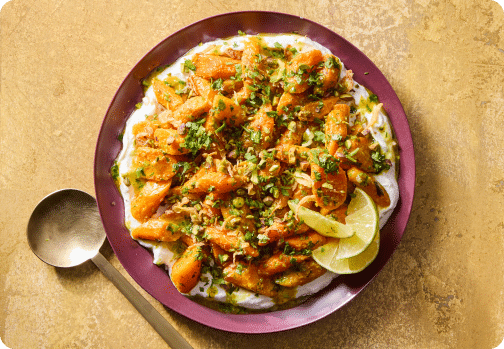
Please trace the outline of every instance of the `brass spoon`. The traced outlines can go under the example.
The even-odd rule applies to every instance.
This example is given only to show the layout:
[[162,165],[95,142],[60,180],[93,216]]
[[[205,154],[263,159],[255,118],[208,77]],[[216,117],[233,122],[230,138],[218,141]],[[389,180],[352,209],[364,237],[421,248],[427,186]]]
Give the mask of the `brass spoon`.
[[106,237],[100,218],[96,202],[94,198],[85,192],[74,189],[63,189],[46,196],[35,208],[29,220],[27,231],[28,242],[33,252],[44,262],[56,267],[72,267],[81,264],[90,259],[114,284],[160,335],[170,347],[192,349],[186,341],[166,320],[106,259],[99,251]]

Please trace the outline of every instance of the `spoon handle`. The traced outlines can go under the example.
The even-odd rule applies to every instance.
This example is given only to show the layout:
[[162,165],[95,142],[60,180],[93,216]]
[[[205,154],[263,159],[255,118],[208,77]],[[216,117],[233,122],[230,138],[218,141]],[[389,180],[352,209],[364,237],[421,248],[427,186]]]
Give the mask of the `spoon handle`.
[[188,343],[169,323],[122,275],[118,270],[113,267],[101,253],[99,253],[91,259],[94,263],[103,273],[123,294],[130,302],[144,317],[165,341],[172,348],[193,349]]

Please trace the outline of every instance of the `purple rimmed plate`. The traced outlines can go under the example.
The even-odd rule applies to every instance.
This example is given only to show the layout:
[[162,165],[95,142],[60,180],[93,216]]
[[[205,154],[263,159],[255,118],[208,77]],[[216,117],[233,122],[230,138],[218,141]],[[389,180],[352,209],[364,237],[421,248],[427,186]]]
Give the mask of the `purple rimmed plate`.
[[[336,311],[351,300],[368,285],[388,261],[401,240],[412,208],[415,178],[415,164],[412,138],[406,116],[397,95],[379,69],[358,49],[339,35],[316,23],[296,16],[271,12],[238,12],[220,15],[202,20],[186,27],[166,38],[142,58],[125,78],[113,99],[105,116],[99,135],[96,148],[94,169],[96,197],[99,209],[109,242],[123,267],[142,288],[167,307],[195,321],[213,328],[240,333],[267,333],[296,328],[316,321]],[[389,116],[396,134],[400,152],[399,177],[400,200],[394,212],[381,232],[380,252],[374,262],[362,272],[353,275],[339,276],[329,286],[300,305],[291,309],[259,314],[237,315],[221,313],[201,305],[183,296],[176,290],[164,269],[153,264],[151,253],[132,240],[124,224],[124,207],[121,196],[110,174],[110,170],[122,146],[119,136],[123,130],[127,119],[143,96],[142,80],[155,68],[172,62],[200,43],[237,35],[239,30],[248,34],[269,33],[287,33],[294,32],[306,36],[328,48],[343,61],[346,67],[353,70],[355,80],[367,87],[378,96]]]

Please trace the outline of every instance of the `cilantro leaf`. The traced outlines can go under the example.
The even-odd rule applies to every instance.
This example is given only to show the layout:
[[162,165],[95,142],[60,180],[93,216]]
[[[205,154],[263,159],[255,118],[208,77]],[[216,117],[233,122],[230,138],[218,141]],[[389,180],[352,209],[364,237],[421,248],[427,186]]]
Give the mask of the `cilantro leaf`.
[[187,73],[191,70],[191,71],[195,71],[196,69],[196,67],[190,59],[186,59],[184,62],[184,72]]
[[383,154],[378,150],[371,153],[371,157],[373,161],[373,166],[377,173],[381,172],[382,170],[386,170],[390,169],[390,165],[389,163]]
[[[188,122],[186,125],[186,131],[187,133],[181,146],[185,148],[190,150],[192,155],[195,156],[199,150],[203,148],[208,149],[212,141],[212,137],[207,133],[205,129],[201,124],[201,122]],[[204,119],[201,120],[204,121]]]

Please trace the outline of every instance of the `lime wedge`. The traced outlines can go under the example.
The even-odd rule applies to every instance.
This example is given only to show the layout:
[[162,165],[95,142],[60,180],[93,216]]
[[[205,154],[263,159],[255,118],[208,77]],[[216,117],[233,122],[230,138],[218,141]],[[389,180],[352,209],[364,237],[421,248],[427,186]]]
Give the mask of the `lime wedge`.
[[298,218],[311,228],[320,234],[327,237],[342,238],[347,238],[353,236],[355,232],[354,228],[348,225],[343,224],[335,220],[325,216],[319,213],[309,209],[301,206],[298,211],[298,204],[294,203],[293,201],[289,201],[288,204],[292,211],[297,212]]
[[325,268],[339,274],[358,272],[364,268],[373,261],[378,252],[379,242],[379,217],[377,207],[371,198],[363,191],[357,188],[354,193],[355,195],[351,200],[348,207],[346,221],[345,225],[351,227],[355,232],[354,236],[331,241],[313,251],[313,257],[315,261]]
[[364,251],[357,255],[349,258],[339,259],[333,259],[335,253],[337,253],[337,245],[335,249],[334,244],[339,244],[336,242],[331,242],[313,251],[313,257],[316,262],[325,268],[337,274],[351,274],[360,272],[373,262],[377,255],[379,250],[380,239],[380,235],[378,232],[371,243]]
[[357,187],[354,192],[355,196],[350,201],[347,212],[348,214],[345,219],[346,225],[350,226],[357,232],[353,236],[340,241],[337,255],[337,259],[349,258],[357,255],[364,251],[371,243],[379,231],[379,216],[377,207],[371,197],[362,190]]

